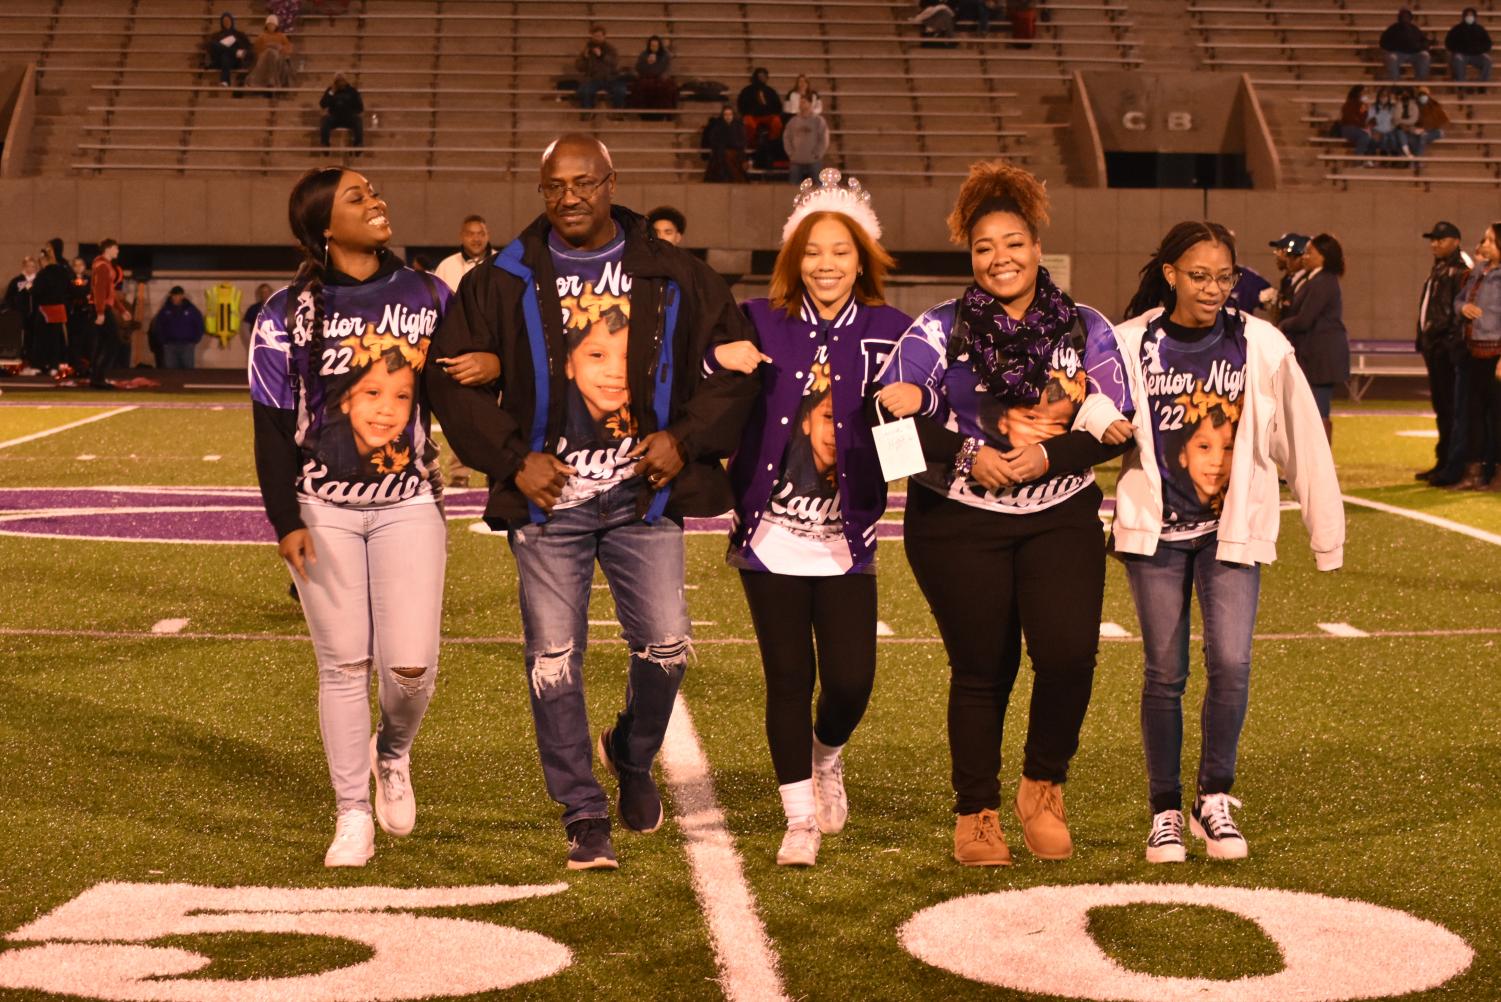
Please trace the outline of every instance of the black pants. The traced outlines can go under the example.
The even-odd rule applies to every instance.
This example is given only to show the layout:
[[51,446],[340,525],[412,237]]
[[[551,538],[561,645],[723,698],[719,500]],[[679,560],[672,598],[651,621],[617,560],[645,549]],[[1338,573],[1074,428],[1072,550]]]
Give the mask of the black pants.
[[43,372],[49,372],[57,368],[65,359],[67,343],[66,332],[63,324],[49,323],[39,319],[35,325],[32,349],[32,364]]
[[117,319],[112,311],[106,310],[104,314],[105,319],[103,324],[94,326],[95,335],[92,359],[90,365],[90,385],[94,387],[102,387],[106,386],[110,371],[121,366],[127,356],[128,348],[122,343]]
[[1497,358],[1470,358],[1466,360],[1468,384],[1468,461],[1484,463],[1488,476],[1501,456],[1501,383],[1496,380]]
[[[761,653],[767,688],[766,730],[778,784],[783,785],[811,779],[812,736],[829,747],[845,744],[864,714],[873,686],[876,661],[877,589],[875,575],[858,573],[834,577],[803,577],[748,571],[740,572]],[[820,688],[812,723],[809,711],[816,680]]]
[[1455,418],[1455,385],[1456,371],[1453,346],[1445,344],[1431,346],[1422,352],[1428,375],[1431,399],[1435,411],[1437,428],[1439,436],[1435,449],[1437,467],[1441,468],[1450,462],[1450,451],[1453,440],[1453,426]]
[[363,147],[363,115],[341,116],[325,115],[322,120],[320,128],[321,146],[329,147],[332,130],[343,128],[350,130],[352,143],[355,148]]
[[995,513],[961,504],[914,484],[909,491],[904,530],[907,557],[935,618],[950,661],[948,732],[957,814],[999,808],[1001,749],[1006,711],[1020,663],[1022,635],[1033,667],[1034,679],[1022,773],[1030,779],[1064,783],[1089,702],[1097,653],[1105,573],[1105,543],[1098,513],[1103,494],[1093,485],[1054,507],[1030,514]]

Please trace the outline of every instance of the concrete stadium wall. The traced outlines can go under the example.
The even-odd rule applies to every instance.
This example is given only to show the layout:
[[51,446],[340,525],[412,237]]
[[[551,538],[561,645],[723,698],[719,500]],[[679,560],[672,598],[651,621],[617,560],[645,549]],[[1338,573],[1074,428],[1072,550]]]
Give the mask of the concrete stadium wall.
[[[1233,228],[1242,242],[1242,260],[1271,278],[1275,273],[1267,241],[1287,230],[1334,233],[1345,246],[1348,270],[1344,284],[1344,316],[1353,338],[1410,339],[1421,286],[1432,258],[1420,234],[1439,218],[1461,226],[1468,247],[1477,242],[1483,227],[1501,214],[1492,198],[1467,192],[1421,194],[1404,191],[1298,192],[1060,189],[1053,192],[1053,222],[1043,237],[1045,251],[1072,255],[1072,291],[1077,298],[1115,316],[1134,290],[1138,271],[1162,235],[1174,222],[1206,215]],[[51,236],[62,236],[72,254],[76,243],[111,236],[125,244],[283,244],[289,241],[284,207],[291,179],[140,177],[121,179],[0,178],[0,279],[18,272],[20,258]],[[631,184],[626,163],[616,201],[643,212],[662,202],[680,207],[689,217],[688,244],[723,251],[728,259],[744,259],[751,250],[776,248],[792,194],[786,185]],[[390,204],[397,244],[429,245],[455,242],[460,219],[470,211],[485,214],[499,243],[540,213],[540,199],[530,182],[430,182],[397,178],[379,183]],[[932,186],[873,185],[887,246],[895,252],[949,250],[943,221],[957,185]]]

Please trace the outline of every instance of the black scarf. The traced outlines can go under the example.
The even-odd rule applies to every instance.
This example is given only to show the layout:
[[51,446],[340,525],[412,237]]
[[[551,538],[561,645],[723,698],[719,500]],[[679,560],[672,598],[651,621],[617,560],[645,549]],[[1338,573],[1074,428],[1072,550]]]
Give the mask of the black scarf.
[[988,392],[1006,406],[1029,406],[1037,403],[1046,384],[1053,354],[1069,334],[1079,315],[1074,302],[1053,284],[1046,269],[1039,266],[1033,303],[1019,322],[1008,315],[998,299],[971,283],[957,305],[956,320],[946,350],[950,361],[969,360]]

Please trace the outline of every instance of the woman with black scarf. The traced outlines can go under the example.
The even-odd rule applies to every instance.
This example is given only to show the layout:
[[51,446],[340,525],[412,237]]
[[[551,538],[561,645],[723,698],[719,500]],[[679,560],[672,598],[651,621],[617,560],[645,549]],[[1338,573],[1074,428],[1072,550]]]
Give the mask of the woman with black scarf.
[[907,556],[936,620],[951,664],[948,730],[956,802],[955,859],[964,865],[1008,865],[1012,859],[999,824],[1002,727],[1025,636],[1035,675],[1023,767],[1015,807],[1027,848],[1040,859],[1065,859],[1073,853],[1061,793],[1089,700],[1097,651],[1105,571],[1104,536],[1097,512],[1103,499],[1091,467],[1123,452],[1132,431],[1121,415],[1132,410],[1112,329],[1100,312],[1074,303],[1041,268],[1040,230],[1047,224],[1048,201],[1042,183],[1023,169],[998,162],[973,165],[948,220],[952,240],[971,251],[974,280],[961,297],[930,308],[904,335],[879,377],[878,404],[894,417],[915,416],[927,469],[911,479],[904,529]]

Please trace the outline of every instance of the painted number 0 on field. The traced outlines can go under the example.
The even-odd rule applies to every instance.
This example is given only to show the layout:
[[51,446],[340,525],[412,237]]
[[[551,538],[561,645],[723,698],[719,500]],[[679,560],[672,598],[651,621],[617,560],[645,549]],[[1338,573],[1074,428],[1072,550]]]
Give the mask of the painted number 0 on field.
[[[274,997],[314,1002],[382,1002],[498,990],[545,978],[566,968],[573,960],[567,947],[540,934],[481,921],[411,914],[416,909],[486,905],[560,893],[567,884],[404,889],[379,887],[315,889],[217,888],[183,884],[103,883],[8,936],[7,940],[40,944],[0,952],[0,987],[38,990],[103,999],[142,1002],[247,1002]],[[208,965],[211,959],[186,949],[145,944],[161,937],[215,933],[291,933],[351,940],[368,946],[374,954],[362,963],[307,976],[254,980],[182,979]]]

